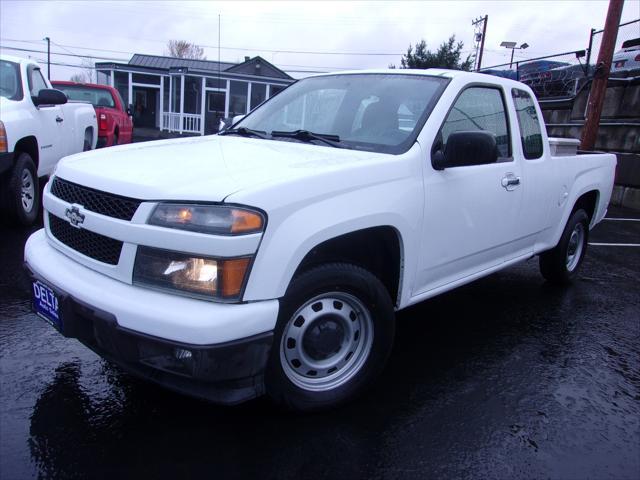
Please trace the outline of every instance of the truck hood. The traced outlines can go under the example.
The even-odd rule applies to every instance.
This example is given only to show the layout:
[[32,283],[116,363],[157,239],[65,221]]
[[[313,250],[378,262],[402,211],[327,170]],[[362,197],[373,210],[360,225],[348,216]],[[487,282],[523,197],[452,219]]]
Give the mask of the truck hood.
[[67,157],[58,164],[55,175],[67,180],[92,188],[142,200],[161,200],[222,201],[231,194],[258,186],[264,187],[334,169],[341,169],[351,164],[383,159],[387,155],[294,142],[214,135],[203,137],[156,141],[108,148]]

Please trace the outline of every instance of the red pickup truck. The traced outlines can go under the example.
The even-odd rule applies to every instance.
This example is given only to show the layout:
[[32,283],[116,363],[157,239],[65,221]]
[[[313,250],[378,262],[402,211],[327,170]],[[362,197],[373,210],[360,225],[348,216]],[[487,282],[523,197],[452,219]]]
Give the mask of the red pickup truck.
[[63,92],[72,101],[81,101],[90,103],[94,106],[98,123],[98,138],[97,147],[101,147],[132,143],[133,124],[129,110],[116,89],[110,86],[94,84],[79,83],[67,81],[51,81],[53,87]]

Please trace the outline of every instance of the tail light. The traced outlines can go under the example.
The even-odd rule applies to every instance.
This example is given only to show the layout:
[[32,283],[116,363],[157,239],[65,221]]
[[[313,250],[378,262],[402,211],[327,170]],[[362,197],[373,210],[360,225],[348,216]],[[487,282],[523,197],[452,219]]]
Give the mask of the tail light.
[[636,55],[636,56],[634,60],[636,61],[640,61],[640,54]]
[[108,129],[107,124],[107,117],[104,113],[100,113],[99,115],[99,119],[98,124],[99,130],[106,130]]
[[8,152],[8,148],[6,132],[4,125],[2,121],[0,121],[0,153]]

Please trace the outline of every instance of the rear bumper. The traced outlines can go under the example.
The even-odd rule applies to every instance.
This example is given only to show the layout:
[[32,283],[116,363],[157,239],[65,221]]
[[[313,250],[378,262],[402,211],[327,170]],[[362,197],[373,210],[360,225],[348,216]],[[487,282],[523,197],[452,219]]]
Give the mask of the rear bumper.
[[62,319],[62,335],[77,339],[101,356],[115,363],[131,373],[176,391],[222,404],[235,404],[261,395],[264,391],[264,372],[271,347],[274,327],[278,309],[278,300],[234,305],[200,301],[140,288],[106,277],[73,261],[49,245],[43,229],[30,236],[25,248],[25,264],[31,276],[52,288],[58,297]]
[[108,146],[112,146],[113,144],[114,135],[113,134],[103,133],[99,133],[99,135],[97,141],[96,148],[100,148]]

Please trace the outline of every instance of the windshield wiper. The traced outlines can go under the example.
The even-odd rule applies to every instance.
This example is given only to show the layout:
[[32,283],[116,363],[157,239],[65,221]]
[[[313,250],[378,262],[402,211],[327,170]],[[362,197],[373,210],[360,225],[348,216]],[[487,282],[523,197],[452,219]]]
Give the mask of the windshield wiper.
[[271,137],[277,137],[292,138],[307,142],[315,140],[324,142],[325,143],[336,148],[346,148],[340,144],[340,138],[338,135],[328,134],[319,134],[304,130],[299,129],[294,131],[271,131]]
[[263,139],[267,139],[266,132],[262,131],[255,130],[249,129],[245,127],[238,127],[240,128],[228,129],[218,133],[220,135],[237,134],[243,136],[251,136]]

